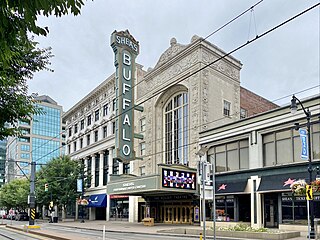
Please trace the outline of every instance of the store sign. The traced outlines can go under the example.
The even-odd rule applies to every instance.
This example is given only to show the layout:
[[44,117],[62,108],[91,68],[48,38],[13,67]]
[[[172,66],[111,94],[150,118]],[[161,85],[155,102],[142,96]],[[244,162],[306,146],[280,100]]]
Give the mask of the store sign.
[[116,31],[111,34],[111,46],[115,54],[115,62],[116,72],[115,76],[116,80],[116,119],[115,123],[116,127],[115,136],[116,134],[116,147],[115,158],[122,162],[127,163],[135,159],[134,142],[134,81],[136,65],[134,60],[139,53],[139,44],[127,30],[119,32]]
[[168,169],[162,169],[162,187],[169,188],[183,189],[190,190],[196,190],[196,173],[187,171]]

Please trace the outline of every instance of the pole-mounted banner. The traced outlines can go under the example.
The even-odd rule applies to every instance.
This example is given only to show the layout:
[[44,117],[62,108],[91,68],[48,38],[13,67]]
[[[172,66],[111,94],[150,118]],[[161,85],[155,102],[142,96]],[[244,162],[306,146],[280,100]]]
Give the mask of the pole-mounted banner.
[[305,129],[299,129],[300,136],[301,142],[301,159],[307,160],[309,159],[308,156],[308,147],[307,134],[307,130]]
[[115,127],[116,125],[115,134],[116,139],[115,146],[116,150],[114,158],[125,163],[129,163],[130,161],[135,159],[134,142],[134,90],[136,65],[135,60],[139,52],[139,42],[135,40],[133,36],[127,30],[118,32],[114,31],[111,36],[111,46],[115,54],[115,62],[114,62],[116,69],[115,75],[116,95],[116,108],[115,115],[116,113]]

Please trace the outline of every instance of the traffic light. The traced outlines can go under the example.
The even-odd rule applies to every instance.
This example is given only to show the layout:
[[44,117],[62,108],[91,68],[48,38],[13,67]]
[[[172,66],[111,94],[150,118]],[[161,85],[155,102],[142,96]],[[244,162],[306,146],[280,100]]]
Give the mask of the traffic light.
[[48,190],[48,183],[45,183],[45,192],[49,191]]

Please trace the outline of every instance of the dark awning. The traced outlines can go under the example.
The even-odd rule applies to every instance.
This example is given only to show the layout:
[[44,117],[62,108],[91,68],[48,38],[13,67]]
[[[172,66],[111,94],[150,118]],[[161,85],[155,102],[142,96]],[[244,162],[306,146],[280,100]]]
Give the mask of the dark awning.
[[280,191],[286,191],[290,190],[290,185],[295,181],[302,179],[306,180],[307,183],[308,181],[308,172],[306,171],[304,172],[300,172],[281,174],[275,175],[263,176],[261,177],[261,181],[258,190],[259,192]]
[[89,199],[89,205],[88,203],[87,207],[106,207],[106,194],[99,194],[95,195],[91,195]]
[[216,194],[220,195],[229,194],[235,194],[244,193],[247,183],[247,179],[242,179],[244,180],[222,181],[216,181],[216,185],[215,183],[216,189]]

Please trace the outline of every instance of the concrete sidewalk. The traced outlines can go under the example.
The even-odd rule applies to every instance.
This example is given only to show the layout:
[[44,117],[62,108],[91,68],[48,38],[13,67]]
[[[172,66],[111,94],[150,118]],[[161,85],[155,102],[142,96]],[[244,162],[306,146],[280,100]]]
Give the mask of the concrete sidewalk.
[[[107,232],[122,232],[133,233],[156,234],[168,235],[185,236],[189,236],[184,234],[187,230],[197,229],[201,231],[203,227],[192,225],[179,225],[159,224],[155,224],[155,226],[144,226],[143,223],[131,223],[124,221],[101,221],[97,220],[93,221],[86,220],[83,224],[79,221],[66,221],[55,223],[50,223],[43,221],[37,221],[36,225],[40,225],[43,229],[36,231],[31,232],[35,234],[40,234],[43,236],[52,237],[53,239],[68,240],[72,239],[83,240],[77,236],[73,236],[69,233],[59,235],[51,230],[47,230],[46,227],[47,226],[65,227],[79,229],[86,229],[99,231],[103,232],[104,227]],[[306,233],[301,233],[301,237],[291,238],[291,240],[303,240],[307,239]],[[164,230],[172,230],[171,233],[159,233]],[[22,229],[23,225],[14,226],[13,227]],[[212,239],[214,236],[207,235],[207,239]],[[207,228],[211,228],[208,225]],[[87,239],[86,237],[82,239]],[[194,236],[198,235],[191,235]]]

